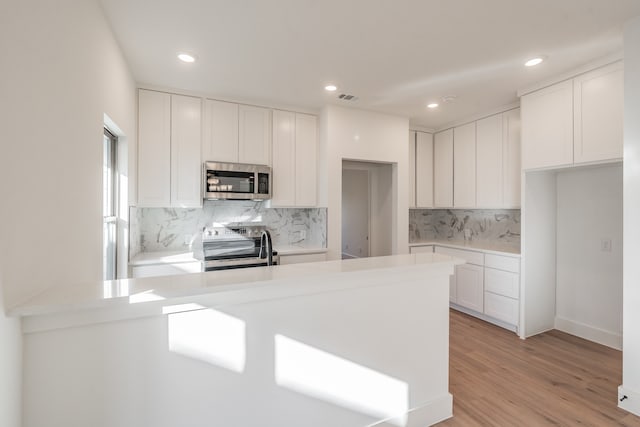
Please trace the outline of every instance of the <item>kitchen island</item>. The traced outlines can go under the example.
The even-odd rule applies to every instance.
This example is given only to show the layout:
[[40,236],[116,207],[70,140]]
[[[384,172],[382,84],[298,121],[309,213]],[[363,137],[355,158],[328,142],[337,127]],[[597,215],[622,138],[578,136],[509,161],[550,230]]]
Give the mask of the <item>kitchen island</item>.
[[120,426],[301,426],[427,426],[452,416],[452,397],[448,391],[448,309],[449,277],[460,260],[444,255],[431,253],[265,267],[56,287],[10,312],[22,317],[24,338],[24,426]]

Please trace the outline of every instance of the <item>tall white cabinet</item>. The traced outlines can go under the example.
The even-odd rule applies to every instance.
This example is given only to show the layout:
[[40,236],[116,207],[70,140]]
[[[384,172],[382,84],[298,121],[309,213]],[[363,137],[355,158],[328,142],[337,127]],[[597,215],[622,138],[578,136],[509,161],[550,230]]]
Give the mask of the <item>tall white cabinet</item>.
[[409,141],[408,148],[409,152],[408,167],[409,188],[408,193],[408,202],[409,208],[416,208],[416,135],[417,131],[409,131]]
[[317,200],[317,117],[313,115],[297,113],[287,111],[273,110],[273,137],[272,141],[273,157],[273,195],[270,206],[277,207],[316,207]]
[[138,207],[199,207],[202,202],[200,186],[201,176],[201,100],[197,98],[140,89],[139,97],[138,170]]
[[271,148],[270,144],[271,136],[271,110],[266,108],[244,105],[239,105],[239,142],[238,144],[239,156],[243,163],[271,165]]
[[434,207],[453,207],[453,199],[454,151],[454,140],[453,129],[450,129],[434,134],[434,161],[433,165],[434,193]]
[[454,187],[454,207],[459,208],[473,208],[476,204],[476,123],[474,122],[462,126],[454,128]]

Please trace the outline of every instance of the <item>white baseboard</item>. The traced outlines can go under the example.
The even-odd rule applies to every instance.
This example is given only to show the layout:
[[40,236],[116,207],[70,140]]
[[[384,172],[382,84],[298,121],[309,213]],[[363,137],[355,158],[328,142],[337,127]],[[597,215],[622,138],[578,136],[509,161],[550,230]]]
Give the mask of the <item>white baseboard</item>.
[[634,414],[640,416],[640,392],[635,391],[627,388],[622,384],[618,389],[618,407]]
[[618,350],[622,350],[622,335],[595,327],[576,321],[556,316],[555,319],[555,329],[604,345]]
[[385,420],[372,424],[366,427],[397,427],[401,425],[405,427],[424,427],[433,425],[452,417],[453,396],[448,392],[446,395],[417,407],[410,410],[406,415],[406,421],[396,418],[389,420]]

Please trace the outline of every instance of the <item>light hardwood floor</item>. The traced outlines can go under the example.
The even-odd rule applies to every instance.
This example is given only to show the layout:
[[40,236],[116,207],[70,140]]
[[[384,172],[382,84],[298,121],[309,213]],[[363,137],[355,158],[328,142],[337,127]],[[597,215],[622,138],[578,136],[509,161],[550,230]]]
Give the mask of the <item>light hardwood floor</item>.
[[513,333],[451,309],[450,320],[450,391],[454,397],[454,417],[437,425],[442,427],[459,426],[640,426],[640,418],[617,408],[617,387],[621,384],[622,358],[621,352],[557,331],[551,331],[522,341]]

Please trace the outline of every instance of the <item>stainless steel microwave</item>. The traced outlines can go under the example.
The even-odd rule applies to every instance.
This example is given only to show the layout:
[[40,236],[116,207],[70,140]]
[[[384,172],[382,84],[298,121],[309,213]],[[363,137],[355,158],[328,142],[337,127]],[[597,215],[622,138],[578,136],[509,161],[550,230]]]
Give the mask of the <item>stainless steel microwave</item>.
[[264,165],[260,165],[233,163],[227,163],[208,161],[203,165],[204,186],[204,199],[211,200],[227,199],[234,200],[266,200],[271,198],[271,167]]

